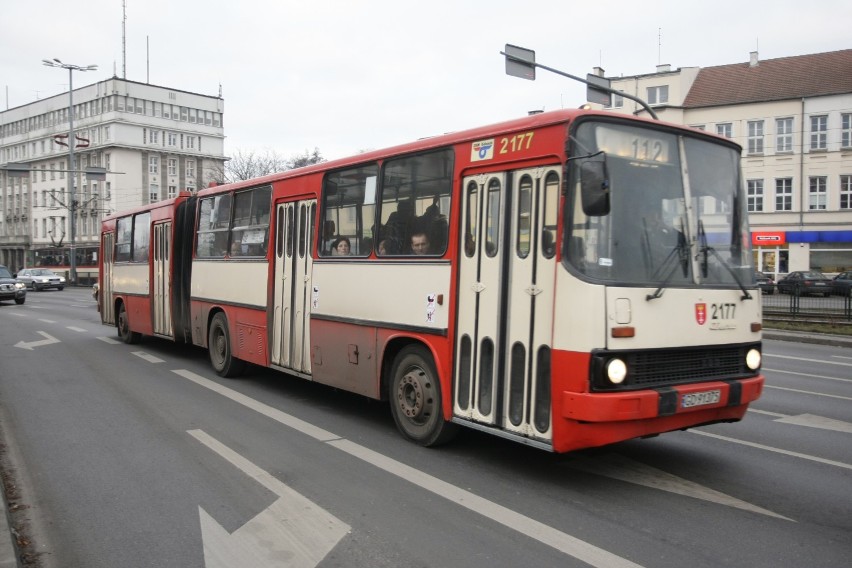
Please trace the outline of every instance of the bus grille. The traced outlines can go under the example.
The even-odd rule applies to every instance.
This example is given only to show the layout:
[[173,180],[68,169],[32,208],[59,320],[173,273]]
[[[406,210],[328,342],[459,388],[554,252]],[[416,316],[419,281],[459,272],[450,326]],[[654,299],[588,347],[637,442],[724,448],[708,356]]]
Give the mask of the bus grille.
[[[745,357],[748,350],[753,348],[760,349],[759,343],[721,347],[648,350],[629,352],[601,351],[593,353],[592,366],[592,377],[593,391],[604,391],[632,390],[712,380],[724,380],[755,376],[758,372],[748,369],[745,363]],[[627,380],[622,385],[612,385],[605,377],[606,362],[616,357],[627,362],[628,374]]]

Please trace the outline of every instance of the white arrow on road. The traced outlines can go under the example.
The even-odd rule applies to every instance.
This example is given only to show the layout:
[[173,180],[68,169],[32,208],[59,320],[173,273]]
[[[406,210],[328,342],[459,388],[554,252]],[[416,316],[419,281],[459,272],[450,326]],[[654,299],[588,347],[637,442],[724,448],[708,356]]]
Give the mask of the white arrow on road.
[[279,497],[273,504],[234,532],[230,534],[200,506],[199,512],[206,568],[230,568],[234,566],[251,566],[255,568],[282,566],[301,568],[315,568],[349,531],[350,527],[276,478],[201,430],[192,430],[188,433]]
[[42,331],[36,332],[46,338],[46,339],[38,341],[28,342],[21,341],[15,345],[15,347],[24,348],[22,349],[32,350],[33,348],[52,344],[61,342],[60,340]]

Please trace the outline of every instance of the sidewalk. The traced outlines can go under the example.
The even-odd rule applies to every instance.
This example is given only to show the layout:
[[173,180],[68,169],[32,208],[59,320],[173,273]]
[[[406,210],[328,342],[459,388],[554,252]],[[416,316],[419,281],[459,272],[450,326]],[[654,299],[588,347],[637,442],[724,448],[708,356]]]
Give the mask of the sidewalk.
[[763,339],[787,341],[843,347],[848,347],[852,348],[852,336],[802,332],[770,329],[764,328],[762,333]]
[[[0,511],[0,568],[18,568],[20,565],[18,560],[17,551],[15,544],[15,535],[12,533],[9,521],[8,509],[6,501],[5,494],[0,495],[0,502],[2,502],[2,511]],[[0,487],[0,492],[2,492],[2,487]]]

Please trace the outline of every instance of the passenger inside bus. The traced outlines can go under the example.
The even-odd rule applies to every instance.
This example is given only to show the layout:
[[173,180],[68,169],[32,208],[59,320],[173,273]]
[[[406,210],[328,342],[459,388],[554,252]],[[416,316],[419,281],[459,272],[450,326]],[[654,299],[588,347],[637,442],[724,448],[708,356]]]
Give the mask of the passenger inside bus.
[[423,230],[418,230],[411,235],[411,245],[412,253],[416,255],[427,255],[431,253],[431,243],[428,234]]
[[350,240],[346,237],[340,237],[333,242],[331,251],[333,256],[349,256],[351,252],[351,245]]

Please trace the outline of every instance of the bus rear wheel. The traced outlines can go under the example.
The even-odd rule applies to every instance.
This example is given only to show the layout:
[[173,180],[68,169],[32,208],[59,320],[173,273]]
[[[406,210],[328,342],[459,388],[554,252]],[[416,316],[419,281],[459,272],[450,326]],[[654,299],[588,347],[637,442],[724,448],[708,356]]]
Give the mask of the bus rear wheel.
[[406,438],[423,446],[434,446],[449,442],[456,434],[459,426],[443,420],[441,388],[431,355],[425,348],[417,345],[410,345],[401,350],[394,360],[389,395],[392,414],[397,427]]
[[208,350],[211,363],[218,375],[227,378],[231,378],[239,376],[245,370],[245,362],[233,356],[230,339],[227,318],[223,313],[218,313],[212,318],[208,334]]
[[117,333],[122,342],[126,344],[136,344],[141,338],[141,333],[130,331],[129,318],[124,303],[121,303],[119,309],[117,321]]

